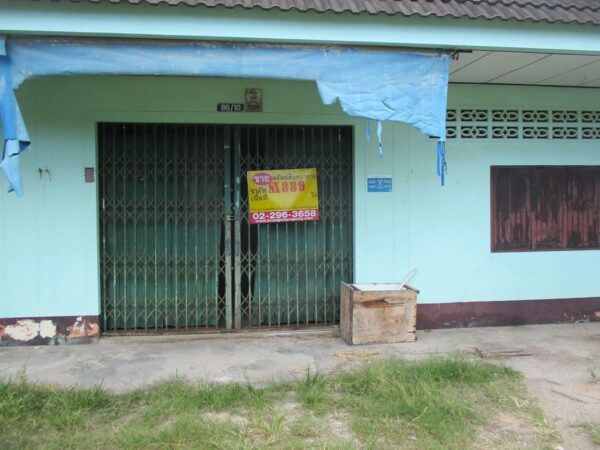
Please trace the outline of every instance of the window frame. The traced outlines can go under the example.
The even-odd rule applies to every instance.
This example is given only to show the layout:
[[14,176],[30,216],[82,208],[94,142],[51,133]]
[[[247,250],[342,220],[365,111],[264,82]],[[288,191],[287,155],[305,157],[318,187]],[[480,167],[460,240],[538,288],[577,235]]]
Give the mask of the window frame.
[[[600,165],[490,165],[490,253],[513,253],[559,251],[589,251],[600,250]],[[528,247],[501,248],[502,244],[497,238],[498,227],[502,225],[497,221],[498,213],[497,195],[498,173],[507,169],[528,171],[527,179],[526,208]],[[569,205],[572,200],[569,196],[570,182],[569,171],[593,172],[596,178],[593,192],[598,196],[594,198],[598,204],[592,211],[597,210],[599,215],[596,227],[596,246],[569,247],[569,233],[573,230],[566,221],[568,220]],[[534,191],[539,195],[539,191],[535,191],[539,185],[535,183],[535,175],[544,169],[558,173],[562,172],[564,186],[560,206],[561,210],[560,219],[562,224],[561,235],[561,247],[536,247],[536,224],[540,220],[535,216],[538,210],[534,204]],[[509,197],[506,202],[511,202]]]

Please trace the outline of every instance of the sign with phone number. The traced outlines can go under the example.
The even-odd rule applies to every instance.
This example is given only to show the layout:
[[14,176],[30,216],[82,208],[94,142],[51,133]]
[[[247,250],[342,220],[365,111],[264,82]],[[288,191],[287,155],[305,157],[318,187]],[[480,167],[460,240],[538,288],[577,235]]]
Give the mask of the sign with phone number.
[[314,221],[319,220],[319,212],[316,168],[292,169],[251,171],[247,172],[249,205],[249,219],[251,224],[306,221]]

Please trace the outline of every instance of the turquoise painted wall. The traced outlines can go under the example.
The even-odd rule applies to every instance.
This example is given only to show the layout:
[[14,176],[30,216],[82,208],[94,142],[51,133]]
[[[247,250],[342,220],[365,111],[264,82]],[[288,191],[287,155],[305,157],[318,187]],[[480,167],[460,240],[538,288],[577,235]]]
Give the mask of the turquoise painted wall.
[[[579,251],[512,253],[490,253],[490,165],[562,165],[566,164],[600,165],[600,140],[574,141],[541,140],[537,141],[509,140],[461,140],[449,141],[447,146],[448,170],[448,185],[441,190],[429,183],[431,168],[435,162],[432,152],[423,151],[430,142],[412,130],[406,130],[406,144],[399,150],[405,154],[408,173],[408,233],[401,233],[403,243],[398,247],[407,258],[407,267],[416,267],[419,271],[413,282],[417,287],[422,288],[422,300],[427,302],[563,298],[600,296],[600,251]],[[558,109],[582,109],[597,110],[600,103],[600,90],[518,87],[457,85],[450,88],[449,105],[463,107],[482,107]],[[396,214],[402,214],[397,202]]]
[[[18,95],[34,145],[21,158],[25,195],[20,199],[12,194],[0,194],[0,317],[53,316],[99,314],[98,225],[96,184],[84,184],[84,167],[96,167],[95,124],[99,121],[174,122],[218,123],[342,124],[355,125],[363,129],[363,121],[347,118],[337,106],[322,107],[315,85],[311,83],[189,78],[77,78],[40,79],[26,82],[19,90]],[[263,87],[265,99],[264,113],[259,114],[227,114],[215,112],[217,102],[243,102],[245,87]],[[364,149],[364,132],[357,136],[360,148]],[[0,192],[7,189],[6,180],[0,178]],[[373,154],[377,151],[374,141],[371,145]]]
[[[600,164],[600,142],[449,141],[448,146],[448,186],[441,188],[435,172],[435,141],[402,124],[384,124],[384,158],[380,160],[375,140],[365,141],[363,120],[346,117],[337,106],[322,106],[313,83],[246,80],[174,78],[79,78],[44,79],[26,82],[18,93],[34,144],[22,159],[25,195],[21,198],[0,193],[0,317],[83,315],[99,314],[98,226],[96,185],[84,183],[84,167],[96,167],[95,122],[104,121],[307,124],[345,124],[355,126],[355,282],[397,282],[413,267],[419,271],[411,283],[421,290],[421,302],[526,299],[600,296],[599,251],[490,254],[489,166],[495,164]],[[596,108],[600,101],[600,90],[456,85],[450,88],[450,104],[467,107],[480,106],[554,108]],[[256,114],[214,112],[217,102],[241,102],[245,87],[263,88],[265,112]],[[393,193],[366,193],[367,175],[393,175]],[[0,190],[6,190],[6,181],[0,180]]]

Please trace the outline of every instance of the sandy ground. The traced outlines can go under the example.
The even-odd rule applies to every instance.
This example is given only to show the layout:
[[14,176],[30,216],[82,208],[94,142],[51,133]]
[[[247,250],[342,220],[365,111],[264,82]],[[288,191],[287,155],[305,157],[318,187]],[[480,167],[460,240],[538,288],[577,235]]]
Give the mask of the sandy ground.
[[415,359],[458,352],[505,364],[523,373],[529,393],[537,398],[547,418],[556,424],[563,438],[565,449],[595,449],[582,427],[587,423],[600,421],[600,323],[438,330],[417,333],[418,341],[413,343],[349,346],[336,336],[337,330],[317,330],[288,333],[258,333],[248,334],[128,337],[102,338],[98,344],[75,346],[33,347],[0,347],[0,377],[13,377],[24,372],[31,381],[83,387],[100,384],[111,391],[121,392],[176,377],[183,377],[190,380],[210,380],[220,382],[246,382],[257,383],[301,377],[309,367],[324,372],[333,371],[371,360],[392,356]]

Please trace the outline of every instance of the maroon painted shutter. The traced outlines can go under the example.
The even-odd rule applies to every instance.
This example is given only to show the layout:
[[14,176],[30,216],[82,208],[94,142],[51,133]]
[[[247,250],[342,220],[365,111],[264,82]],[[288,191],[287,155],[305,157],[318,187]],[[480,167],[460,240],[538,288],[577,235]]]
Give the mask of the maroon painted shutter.
[[572,167],[567,169],[567,184],[565,204],[566,247],[572,249],[599,248],[600,220],[600,171],[598,167]]
[[492,181],[492,251],[526,250],[531,248],[531,227],[529,215],[530,211],[530,169],[521,167],[491,167]]
[[567,184],[567,177],[565,167],[532,167],[531,172],[532,241],[532,249],[561,249],[565,247],[566,239],[564,222],[565,212],[565,196]]

